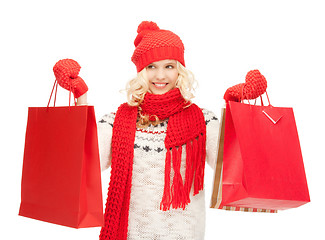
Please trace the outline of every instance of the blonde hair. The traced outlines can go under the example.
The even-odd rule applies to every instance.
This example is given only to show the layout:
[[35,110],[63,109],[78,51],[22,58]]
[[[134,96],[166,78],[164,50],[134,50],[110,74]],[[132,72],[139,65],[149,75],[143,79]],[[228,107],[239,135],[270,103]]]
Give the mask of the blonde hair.
[[[142,103],[145,93],[150,92],[149,87],[149,82],[147,78],[146,72],[146,68],[138,73],[136,77],[132,79],[127,83],[125,91],[127,92],[127,101],[130,106],[138,106]],[[187,101],[191,101],[194,96],[192,92],[194,91],[197,85],[197,81],[195,80],[194,75],[191,71],[185,68],[181,63],[177,61],[178,78],[176,81],[176,87],[179,88],[182,95]]]
[[[160,122],[157,116],[154,122],[149,120],[149,116],[143,115],[141,113],[141,108],[140,106],[143,100],[146,93],[150,92],[149,87],[149,83],[146,72],[146,68],[138,73],[136,77],[132,79],[127,83],[125,91],[127,92],[127,101],[130,106],[137,106],[139,109],[139,116],[140,118],[137,124],[137,126],[142,128],[146,127],[150,124],[156,125]],[[191,99],[195,97],[193,93],[197,86],[197,82],[194,77],[194,74],[189,70],[184,67],[178,60],[176,66],[179,74],[175,84],[177,88],[179,88],[182,95],[184,99],[188,101],[188,107],[191,103]]]

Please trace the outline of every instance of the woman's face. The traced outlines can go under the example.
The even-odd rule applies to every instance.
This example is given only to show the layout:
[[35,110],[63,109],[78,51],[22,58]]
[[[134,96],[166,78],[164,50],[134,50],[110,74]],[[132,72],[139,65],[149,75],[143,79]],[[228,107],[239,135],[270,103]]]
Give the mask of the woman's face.
[[160,95],[168,92],[176,87],[176,82],[178,77],[177,62],[176,60],[162,60],[160,61],[154,62],[150,64],[146,67],[148,82],[149,80],[149,90],[150,90],[152,94],[158,94]]

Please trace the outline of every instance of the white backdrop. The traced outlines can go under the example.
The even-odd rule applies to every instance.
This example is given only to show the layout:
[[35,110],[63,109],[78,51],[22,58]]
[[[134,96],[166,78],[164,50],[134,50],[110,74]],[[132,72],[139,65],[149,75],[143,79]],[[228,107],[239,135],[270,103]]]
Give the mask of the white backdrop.
[[[173,31],[181,37],[186,47],[185,59],[187,67],[194,73],[199,83],[194,102],[220,115],[220,109],[223,104],[223,94],[227,87],[244,81],[246,72],[258,68],[268,81],[268,91],[272,105],[294,108],[311,198],[311,203],[296,209],[286,210],[276,214],[257,214],[207,209],[206,239],[304,239],[308,238],[324,239],[324,161],[324,109],[323,105],[325,72],[324,6],[321,1],[310,0],[236,1],[168,1],[121,1],[72,1],[68,0],[44,1],[12,1],[0,2],[0,70],[2,114],[0,119],[1,152],[0,182],[1,186],[0,211],[0,239],[97,239],[100,229],[73,229],[17,216],[20,200],[20,186],[27,115],[27,107],[32,106],[46,106],[54,80],[52,66],[61,58],[72,58],[78,61],[82,67],[80,74],[89,86],[88,101],[95,106],[97,117],[115,110],[125,99],[125,95],[118,92],[137,71],[130,59],[133,52],[137,26],[143,20],[155,21],[160,28]],[[207,166],[205,184],[208,209],[212,184],[212,170]],[[58,104],[67,105],[68,94],[65,90],[59,89]],[[105,200],[108,181],[107,170],[103,177],[103,192]]]

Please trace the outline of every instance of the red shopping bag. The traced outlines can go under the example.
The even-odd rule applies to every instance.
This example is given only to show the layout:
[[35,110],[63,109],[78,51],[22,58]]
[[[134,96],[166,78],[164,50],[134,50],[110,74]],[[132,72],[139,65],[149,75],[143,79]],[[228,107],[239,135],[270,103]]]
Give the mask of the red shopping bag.
[[226,206],[238,208],[254,208],[274,210],[280,210],[297,207],[310,201],[300,145],[294,116],[292,108],[287,108],[268,106],[259,106],[235,102],[228,102],[226,108],[223,159],[222,188],[222,200],[219,208]]
[[222,198],[222,180],[223,158],[224,145],[225,121],[225,116],[226,108],[222,108],[221,116],[220,119],[221,119],[219,127],[218,145],[217,150],[217,160],[216,165],[214,170],[214,174],[212,186],[213,186],[211,197],[210,206],[210,208],[221,209],[233,211],[257,212],[275,213],[278,211],[273,209],[257,208],[240,207],[228,206],[221,206]]
[[19,215],[48,222],[76,228],[102,226],[103,222],[103,210],[99,155],[98,150],[97,129],[93,106],[71,106],[67,107],[30,107],[28,110],[28,118],[26,134],[23,166],[21,188],[21,202]]

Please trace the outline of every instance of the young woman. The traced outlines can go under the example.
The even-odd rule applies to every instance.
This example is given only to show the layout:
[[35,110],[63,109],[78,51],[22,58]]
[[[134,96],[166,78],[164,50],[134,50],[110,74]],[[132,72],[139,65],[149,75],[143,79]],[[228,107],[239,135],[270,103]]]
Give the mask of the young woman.
[[111,176],[105,214],[105,225],[102,229],[100,239],[164,239],[169,240],[178,239],[195,240],[204,239],[205,221],[205,203],[203,187],[204,169],[206,155],[209,164],[213,166],[216,159],[216,151],[218,128],[218,120],[214,114],[206,110],[202,110],[191,102],[194,79],[192,73],[185,68],[183,43],[177,35],[167,30],[161,30],[154,22],[142,22],[138,28],[138,34],[134,42],[135,48],[132,59],[136,66],[138,72],[137,77],[128,82],[127,89],[128,102],[120,106],[116,113],[106,115],[98,122],[99,142],[103,170],[111,166]]
[[[180,38],[171,31],[160,29],[155,22],[142,22],[138,27],[138,34],[134,42],[135,48],[132,59],[137,69],[137,76],[127,83],[127,95],[128,101],[120,106],[115,113],[105,115],[98,122],[99,146],[102,170],[112,167],[105,212],[105,225],[101,228],[100,239],[120,239],[137,240],[141,239],[160,240],[204,240],[205,224],[205,209],[204,178],[205,160],[213,168],[217,157],[218,119],[212,112],[200,108],[192,102],[194,78],[192,73],[185,68],[184,53],[184,47]],[[75,61],[66,59],[58,62],[54,68],[55,74],[60,85],[74,93],[78,105],[87,104],[87,85],[78,75],[80,67]],[[245,94],[244,84],[228,90],[225,95],[225,99],[238,100],[239,96]]]

